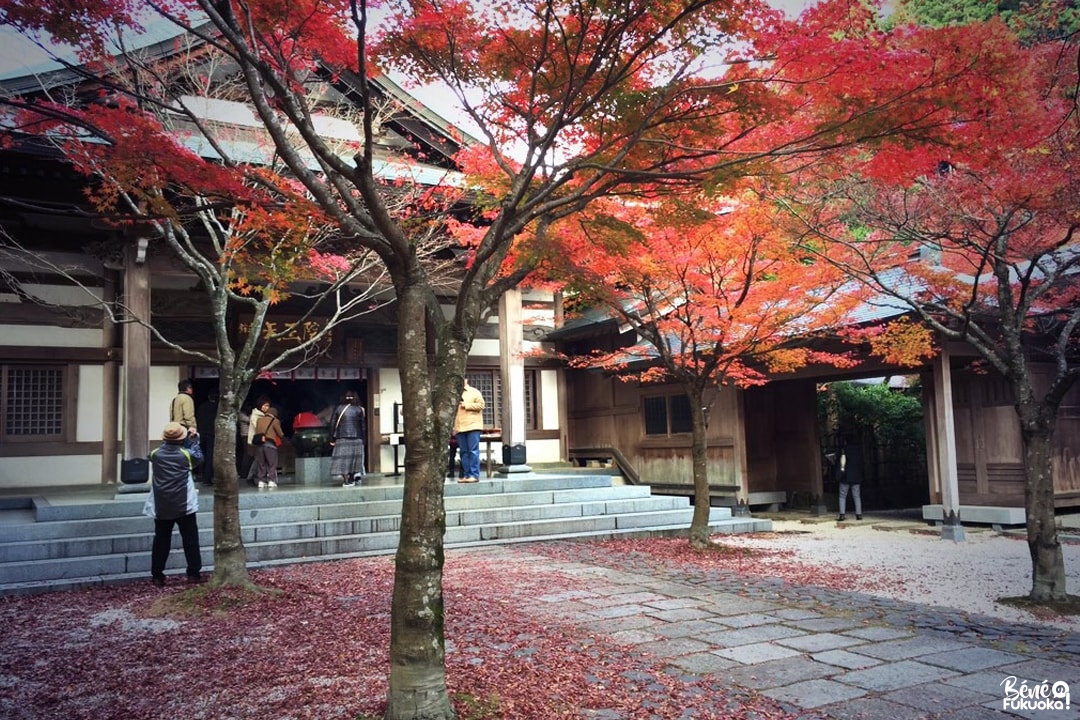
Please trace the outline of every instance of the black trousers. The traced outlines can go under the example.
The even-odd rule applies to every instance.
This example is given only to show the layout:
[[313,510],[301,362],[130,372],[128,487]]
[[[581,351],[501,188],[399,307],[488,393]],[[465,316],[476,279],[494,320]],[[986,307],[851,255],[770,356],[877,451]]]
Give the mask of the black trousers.
[[153,577],[163,577],[166,563],[171,549],[173,524],[178,525],[187,564],[186,574],[190,577],[198,577],[202,566],[196,515],[192,513],[179,518],[169,519],[155,519],[155,532],[152,546],[151,563],[151,572]]

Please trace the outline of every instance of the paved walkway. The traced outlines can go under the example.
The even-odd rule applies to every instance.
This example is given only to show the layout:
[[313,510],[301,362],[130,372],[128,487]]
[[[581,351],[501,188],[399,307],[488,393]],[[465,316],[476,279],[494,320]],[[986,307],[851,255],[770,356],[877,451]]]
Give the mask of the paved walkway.
[[[537,599],[530,611],[578,624],[592,633],[602,633],[656,659],[665,670],[692,680],[706,678],[756,691],[780,702],[787,709],[803,717],[968,720],[1017,717],[1062,720],[1080,717],[1080,634],[1045,626],[1009,623],[994,618],[822,588],[802,587],[720,571],[665,567],[643,557],[615,557],[599,548],[582,543],[556,545],[554,562],[540,547],[534,561],[585,580],[586,592],[555,593]],[[1068,709],[1004,712],[1005,684],[1013,676],[1015,688],[1058,684],[1057,692],[1071,691]],[[513,553],[518,562],[529,547],[484,548],[484,553]],[[620,714],[599,712],[593,718],[620,720]]]

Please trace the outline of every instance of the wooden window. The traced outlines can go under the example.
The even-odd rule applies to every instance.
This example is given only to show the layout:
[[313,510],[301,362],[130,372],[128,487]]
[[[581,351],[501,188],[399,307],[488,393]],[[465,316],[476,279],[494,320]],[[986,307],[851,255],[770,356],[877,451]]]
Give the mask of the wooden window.
[[665,436],[677,434],[684,434],[692,432],[692,422],[689,399],[684,393],[670,395],[648,396],[643,399],[643,414],[645,434],[651,436]]
[[684,394],[679,394],[668,397],[669,403],[670,433],[674,434],[687,433],[692,433],[692,419],[690,409],[690,402],[689,397]]
[[646,435],[668,435],[667,399],[663,396],[645,397],[643,403],[645,430]]
[[3,423],[0,429],[0,440],[6,442],[63,440],[65,428],[65,380],[68,372],[66,366],[30,366],[6,365],[0,367],[0,403],[3,409]]
[[535,430],[539,428],[539,414],[538,379],[539,373],[534,370],[525,370],[524,377],[525,430]]

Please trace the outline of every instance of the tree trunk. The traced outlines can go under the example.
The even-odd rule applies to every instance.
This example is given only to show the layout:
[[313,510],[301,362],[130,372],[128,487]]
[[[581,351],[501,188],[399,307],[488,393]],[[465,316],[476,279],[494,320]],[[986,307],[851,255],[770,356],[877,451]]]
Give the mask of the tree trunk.
[[[420,291],[406,285],[398,288],[399,312],[398,353],[402,384],[406,445],[404,494],[392,600],[389,691],[384,720],[452,720],[456,716],[447,694],[445,670],[444,600],[442,586],[444,555],[445,511],[443,501],[445,458],[448,435],[441,437],[446,424],[437,418],[439,399],[434,393],[428,365],[425,308]],[[436,384],[446,383],[454,368],[440,367]],[[464,358],[454,360],[464,366]]]
[[238,499],[239,493],[239,481],[236,466],[236,441],[238,410],[238,396],[236,390],[228,387],[229,379],[224,373],[219,388],[219,402],[218,413],[215,419],[215,448],[213,458],[205,458],[204,462],[214,462],[214,483],[213,487],[214,507],[213,517],[214,531],[214,574],[211,582],[212,586],[239,586],[248,587],[252,585],[246,563],[246,551],[242,541]]
[[1030,599],[1037,602],[1062,601],[1067,598],[1064,559],[1055,521],[1054,492],[1051,451],[1051,444],[1056,410],[1043,407],[1030,408],[1018,406],[1024,446],[1026,526],[1028,543],[1033,569]]
[[711,504],[707,460],[707,424],[704,399],[704,393],[700,388],[692,387],[687,390],[690,406],[692,425],[692,467],[694,490],[694,509],[689,534],[691,548],[703,548],[709,544],[709,523]]

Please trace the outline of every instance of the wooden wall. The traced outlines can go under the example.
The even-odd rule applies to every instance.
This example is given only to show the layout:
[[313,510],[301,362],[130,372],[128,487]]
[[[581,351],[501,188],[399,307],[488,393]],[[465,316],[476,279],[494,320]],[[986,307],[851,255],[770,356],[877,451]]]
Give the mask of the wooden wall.
[[[709,482],[714,485],[740,485],[748,492],[782,491],[803,496],[821,496],[822,457],[817,425],[816,396],[818,378],[780,381],[747,390],[723,389],[713,409],[709,429]],[[1021,438],[1010,388],[996,373],[976,372],[965,365],[952,369],[960,503],[967,505],[1024,507],[1024,480]],[[645,435],[642,402],[649,394],[678,392],[674,386],[647,386],[622,382],[597,371],[568,370],[567,375],[568,447],[616,446],[632,461],[646,484],[686,484],[692,481],[689,433],[661,438]],[[1057,506],[1080,506],[1080,385],[1071,390],[1061,407],[1052,451]]]
[[[742,486],[750,492],[780,490],[811,494],[820,475],[820,454],[816,426],[816,386],[812,380],[775,383],[746,391],[722,387],[710,413],[708,458],[710,485]],[[645,435],[642,402],[648,396],[679,393],[678,386],[625,383],[596,371],[567,371],[568,432],[570,448],[615,445],[630,459],[646,484],[687,484],[692,482],[691,437],[689,433],[664,436]],[[746,485],[740,466],[745,461]]]
[[[957,462],[960,502],[967,505],[1009,506],[1020,507],[1024,505],[1024,475],[1023,450],[1018,419],[1015,412],[1013,395],[1007,382],[996,373],[981,373],[966,369],[957,369],[953,376],[954,402],[957,439]],[[1080,387],[1074,387],[1062,402],[1052,449],[1056,503],[1059,507],[1080,506]],[[1036,373],[1036,386],[1045,384],[1049,370]]]
[[[643,387],[636,382],[627,383],[597,371],[572,370],[567,372],[568,434],[570,448],[612,445],[622,451],[641,475],[642,481],[649,484],[683,484],[692,482],[691,449],[691,434],[687,433],[659,436],[645,434],[642,404],[644,397],[679,393],[678,387],[673,385],[652,385]],[[733,390],[723,390],[713,406],[710,419],[708,452],[710,483],[728,485],[737,483],[736,451],[734,446],[737,392]]]

